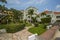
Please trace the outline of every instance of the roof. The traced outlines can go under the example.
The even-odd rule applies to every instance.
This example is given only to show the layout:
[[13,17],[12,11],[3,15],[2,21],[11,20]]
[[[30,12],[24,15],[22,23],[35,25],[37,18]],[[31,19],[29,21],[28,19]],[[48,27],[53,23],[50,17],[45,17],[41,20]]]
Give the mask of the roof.
[[56,31],[59,27],[57,26],[55,26],[50,29],[46,31],[46,32],[39,36],[41,38],[44,40],[51,40],[54,35]]
[[54,12],[54,14],[60,14],[60,12]]
[[53,12],[51,11],[46,11],[48,10],[44,11],[46,14]]
[[[52,11],[46,11],[48,10],[44,11],[46,14],[50,13],[51,12],[52,14]],[[60,14],[60,12],[54,12],[54,14]]]

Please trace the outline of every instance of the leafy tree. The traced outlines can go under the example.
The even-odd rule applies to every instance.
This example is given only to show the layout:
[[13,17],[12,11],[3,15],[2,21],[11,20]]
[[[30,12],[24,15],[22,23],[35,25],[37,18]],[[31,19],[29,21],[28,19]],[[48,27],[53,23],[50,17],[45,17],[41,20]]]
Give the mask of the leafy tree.
[[32,15],[34,11],[33,9],[29,9],[28,12],[29,15]]
[[51,22],[51,18],[50,15],[46,15],[46,14],[47,13],[43,12],[42,11],[41,16],[45,16],[44,15],[47,17],[41,18],[41,22],[44,23],[50,23]]
[[[34,12],[34,9],[29,9],[28,11],[28,15],[30,15],[30,19],[33,19],[32,18],[32,16]],[[30,20],[31,23],[32,20]]]
[[44,12],[42,12],[41,15],[42,16],[46,15],[46,13]]
[[45,18],[41,18],[42,23],[50,23],[51,21],[51,17],[47,17]]
[[10,10],[12,11],[14,16],[13,17],[15,21],[20,21],[18,20],[22,19],[22,14],[24,14],[20,11],[12,8]]
[[7,6],[6,8],[5,5],[0,5],[0,11],[3,12],[8,10]]
[[4,3],[8,3],[7,2],[6,0],[0,0],[0,2]]

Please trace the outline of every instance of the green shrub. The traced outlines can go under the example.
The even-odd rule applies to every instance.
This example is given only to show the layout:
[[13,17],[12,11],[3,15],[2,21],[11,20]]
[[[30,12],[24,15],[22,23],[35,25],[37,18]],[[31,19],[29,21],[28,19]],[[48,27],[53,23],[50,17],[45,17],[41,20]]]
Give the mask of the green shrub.
[[0,29],[2,29],[4,27],[0,25]]
[[2,24],[0,24],[0,29],[4,29],[6,26]]
[[45,29],[44,28],[45,25],[41,24],[39,24],[38,27],[34,27],[29,29],[28,31],[34,34],[37,33],[39,35],[45,32],[47,30]]
[[41,22],[44,23],[50,23],[51,21],[51,17],[47,17],[45,18],[41,18]]
[[7,32],[10,33],[14,33],[19,31],[23,29],[24,29],[25,25],[26,24],[22,24],[20,25],[8,25],[6,28]]
[[20,23],[22,24],[18,23],[11,23],[9,24],[0,24],[0,29],[7,29],[5,30],[9,33],[14,33],[19,31],[23,29],[24,29],[25,25],[26,24]]
[[31,23],[27,22],[24,24],[28,27],[32,25]]
[[38,23],[34,23],[35,27],[38,27]]

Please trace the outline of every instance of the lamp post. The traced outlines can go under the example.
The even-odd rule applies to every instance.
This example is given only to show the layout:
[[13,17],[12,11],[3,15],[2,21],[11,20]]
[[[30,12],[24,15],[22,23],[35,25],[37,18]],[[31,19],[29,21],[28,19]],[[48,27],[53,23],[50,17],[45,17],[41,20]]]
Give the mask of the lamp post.
[[8,23],[8,18],[7,20],[7,25]]

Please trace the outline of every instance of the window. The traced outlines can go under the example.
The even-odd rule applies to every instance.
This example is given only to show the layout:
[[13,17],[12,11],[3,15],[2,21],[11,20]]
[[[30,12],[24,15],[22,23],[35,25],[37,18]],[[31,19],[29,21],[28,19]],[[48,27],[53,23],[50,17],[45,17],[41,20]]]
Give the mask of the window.
[[60,16],[56,16],[56,18],[60,18]]

